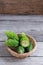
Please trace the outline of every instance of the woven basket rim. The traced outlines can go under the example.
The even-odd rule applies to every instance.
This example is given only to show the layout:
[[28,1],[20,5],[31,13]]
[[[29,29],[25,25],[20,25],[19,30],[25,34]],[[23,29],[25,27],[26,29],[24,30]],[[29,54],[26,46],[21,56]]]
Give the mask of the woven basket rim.
[[[27,38],[30,38],[34,43],[34,48],[29,52],[25,52],[27,53],[20,54],[14,51],[10,48],[6,46],[7,50],[14,56],[16,57],[27,56],[31,55],[36,49],[37,47],[37,43],[35,39],[31,36],[29,35],[25,35],[29,37]],[[18,36],[20,35],[19,33]]]

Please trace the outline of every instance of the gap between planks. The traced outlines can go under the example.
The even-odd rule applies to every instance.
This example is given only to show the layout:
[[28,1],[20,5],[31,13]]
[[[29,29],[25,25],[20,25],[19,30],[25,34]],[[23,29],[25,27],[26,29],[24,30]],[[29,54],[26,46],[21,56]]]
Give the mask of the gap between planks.
[[3,57],[3,59],[1,56],[0,61],[0,65],[16,65],[14,64],[19,65],[43,65],[43,57],[28,57],[23,59],[19,59],[12,57],[14,58],[9,57],[11,58],[7,57]]
[[6,49],[4,42],[0,42],[0,65],[16,65],[14,64],[19,65],[43,65],[43,42],[37,42],[37,50],[33,53],[34,54],[29,57],[23,59],[19,59],[11,56],[11,55]]
[[[37,50],[30,56],[33,57],[43,57],[43,42],[37,42]],[[5,42],[0,42],[0,57],[13,57],[11,55],[7,50],[5,44]],[[3,51],[4,51],[4,52],[3,53]]]
[[37,22],[33,21],[24,22],[22,21],[23,22],[17,21],[19,22],[15,22],[11,21],[13,22],[7,21],[8,22],[4,21],[0,21],[0,41],[4,41],[6,38],[4,34],[5,31],[8,30],[13,31],[17,33],[24,32],[27,34],[31,35],[32,36],[38,41],[41,42],[39,41],[43,41],[43,21],[35,21]]

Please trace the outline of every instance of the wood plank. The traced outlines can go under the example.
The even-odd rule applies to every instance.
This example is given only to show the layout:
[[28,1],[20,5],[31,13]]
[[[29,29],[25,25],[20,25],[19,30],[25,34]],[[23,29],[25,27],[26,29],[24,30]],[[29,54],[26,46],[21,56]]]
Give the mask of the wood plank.
[[24,32],[31,35],[38,41],[43,41],[43,16],[39,15],[41,16],[35,16],[37,15],[32,16],[34,15],[30,16],[29,15],[27,16],[23,16],[17,15],[19,16],[15,15],[17,16],[13,15],[0,15],[0,41],[4,41],[6,38],[5,33],[4,35],[4,31],[9,30],[17,32],[17,33]]
[[[38,41],[43,41],[43,17],[42,20],[35,18],[34,20],[34,18],[31,20],[32,19],[28,20],[29,19],[23,20],[15,20],[9,21],[11,20],[7,21],[0,21],[0,41],[2,41],[6,40],[6,37],[4,33],[6,30],[10,30],[16,32],[16,33],[25,32],[26,34],[30,34],[31,35]],[[40,18],[40,17],[39,16],[39,18]],[[36,22],[36,20],[37,20],[37,21]],[[40,20],[40,21],[39,22],[39,20]]]
[[3,65],[16,65],[14,64],[19,65],[37,65],[35,64],[39,65],[43,65],[43,57],[30,57],[23,59],[19,59],[12,57],[0,57],[0,65],[2,64]]
[[[37,50],[30,56],[33,57],[43,57],[43,42],[37,42]],[[5,44],[5,42],[0,42],[0,57],[13,57],[11,55],[7,50]],[[4,52],[3,53],[3,51],[4,51]]]
[[3,13],[6,14],[43,14],[43,0],[39,1],[41,0],[31,0],[33,1],[29,0],[0,0],[0,13],[3,14]]
[[12,15],[0,14],[0,20],[6,20],[4,21],[8,20],[6,21],[11,20],[9,21],[15,20],[13,21],[18,20],[19,21],[20,20],[24,20],[25,23],[25,19],[27,21],[43,21],[43,15]]

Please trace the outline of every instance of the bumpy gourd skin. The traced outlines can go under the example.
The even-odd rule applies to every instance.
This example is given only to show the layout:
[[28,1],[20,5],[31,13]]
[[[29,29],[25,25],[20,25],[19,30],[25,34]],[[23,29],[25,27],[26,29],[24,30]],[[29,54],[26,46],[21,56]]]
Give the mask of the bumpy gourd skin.
[[30,41],[30,44],[28,48],[27,46],[27,50],[28,52],[32,50],[33,49],[33,45]]
[[9,39],[8,40],[7,39],[5,43],[6,45],[7,46],[12,47],[16,47],[20,44],[19,43],[17,40]]
[[25,33],[21,32],[20,37],[21,38],[25,36]]
[[29,51],[31,51],[33,48],[32,42],[29,47]]
[[19,40],[19,39],[18,35],[14,32],[10,31],[6,31],[5,33],[9,40],[10,39],[14,39]]
[[21,46],[20,45],[17,49],[17,52],[21,54],[25,52],[25,49]]
[[21,46],[26,48],[27,47],[28,47],[30,43],[28,37],[24,34],[26,33],[21,33],[20,36],[20,44]]

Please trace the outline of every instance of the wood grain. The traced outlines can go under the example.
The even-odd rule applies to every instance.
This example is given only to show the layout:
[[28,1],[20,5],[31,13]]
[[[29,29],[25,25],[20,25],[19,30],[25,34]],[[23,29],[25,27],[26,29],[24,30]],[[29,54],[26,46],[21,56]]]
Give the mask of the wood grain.
[[[42,65],[43,65],[43,42],[37,42],[37,50],[34,54],[29,57],[23,59],[19,59],[11,56],[11,54],[9,54],[9,53],[6,49],[5,44],[4,46],[4,42],[0,42],[0,64],[5,65],[9,65],[7,64],[12,65],[12,64],[15,65],[16,62],[16,65],[20,65],[18,64],[23,65],[21,64],[25,65],[23,64],[28,65],[32,65],[30,64],[37,65],[35,64],[39,65],[37,64]],[[4,51],[4,52],[3,53],[3,51]]]
[[28,65],[32,65],[30,64],[35,65],[37,64],[38,65],[43,65],[43,57],[30,57],[23,59],[19,59],[12,57],[0,57],[0,65],[2,64],[3,65],[16,65],[14,64],[19,65],[25,65],[23,64]]
[[16,32],[16,33],[25,32],[25,33],[30,35],[34,37],[37,41],[43,41],[43,16],[34,16],[36,15],[32,16],[27,15],[29,16],[21,16],[17,15],[19,16],[15,15],[17,16],[13,15],[0,15],[0,41],[5,41],[6,39],[6,37],[4,33],[6,30],[10,30]]
[[3,14],[43,14],[43,0],[0,0],[0,13]]
[[[0,15],[0,65],[16,65],[14,64],[19,65],[43,65],[43,41],[42,43],[43,39],[43,16],[21,16],[17,15],[19,16],[15,15],[17,16],[13,15]],[[11,55],[7,50],[5,46],[5,42],[3,42],[7,39],[4,33],[6,30],[16,31],[14,32],[19,33],[23,31],[28,34],[32,35],[37,41],[41,41],[42,42],[37,42],[37,48],[36,52],[34,52],[31,56],[24,59],[18,59],[14,57],[11,56]]]
[[0,14],[0,20],[3,21],[15,21],[13,22],[17,21],[18,23],[18,21],[23,22],[21,21],[25,22],[26,19],[26,22],[29,21],[27,22],[31,21],[40,22],[38,21],[43,21],[43,15],[12,15]]
[[[37,42],[37,50],[30,56],[33,57],[43,57],[43,42]],[[7,50],[5,44],[5,42],[0,42],[0,57],[13,57],[11,55]],[[4,50],[4,54],[3,52]]]

